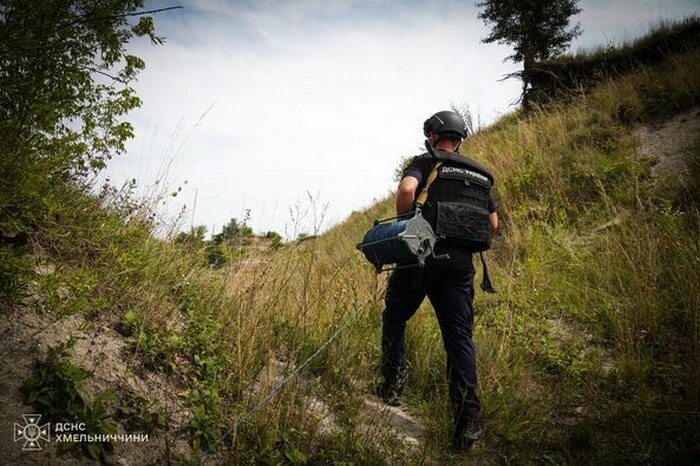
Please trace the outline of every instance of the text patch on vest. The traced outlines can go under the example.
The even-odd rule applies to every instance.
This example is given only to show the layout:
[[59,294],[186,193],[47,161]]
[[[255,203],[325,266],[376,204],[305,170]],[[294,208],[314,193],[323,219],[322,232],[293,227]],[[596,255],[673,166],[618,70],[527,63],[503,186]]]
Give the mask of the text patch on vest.
[[491,183],[487,177],[479,173],[466,168],[450,166],[440,166],[438,177],[443,178],[463,180],[466,182],[472,182],[489,187]]

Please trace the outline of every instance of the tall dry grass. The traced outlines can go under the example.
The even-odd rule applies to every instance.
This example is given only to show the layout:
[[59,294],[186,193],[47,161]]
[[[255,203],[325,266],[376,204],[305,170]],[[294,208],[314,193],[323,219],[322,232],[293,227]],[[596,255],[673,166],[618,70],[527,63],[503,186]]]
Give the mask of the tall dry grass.
[[[148,219],[130,217],[117,209],[104,209],[91,197],[67,193],[57,211],[61,217],[47,221],[36,237],[46,260],[62,264],[55,274],[36,279],[53,312],[60,314],[84,313],[90,320],[109,319],[124,328],[133,364],[166,373],[179,387],[177,395],[192,413],[181,427],[192,440],[195,454],[223,449],[229,462],[331,462],[352,459],[359,463],[388,463],[617,462],[683,462],[697,457],[700,363],[698,338],[700,227],[696,192],[677,186],[662,190],[650,171],[651,161],[637,156],[634,124],[697,105],[700,93],[698,52],[672,57],[659,69],[647,69],[605,84],[565,105],[553,105],[526,118],[516,113],[471,137],[462,149],[490,167],[497,176],[496,190],[503,224],[489,256],[498,295],[477,294],[476,339],[486,435],[470,459],[456,457],[444,448],[450,431],[444,354],[438,326],[427,302],[410,323],[408,337],[409,377],[405,405],[427,425],[428,439],[422,452],[411,451],[378,430],[367,429],[361,401],[376,379],[384,282],[354,248],[373,219],[391,216],[390,198],[349,218],[320,237],[279,247],[245,252],[234,245],[230,256],[239,258],[216,270],[206,266],[206,245],[184,245],[153,238]],[[297,365],[305,361],[351,318],[347,328],[296,377],[225,440],[222,435],[270,392],[254,388],[262,370],[275,358]],[[307,412],[308,395],[323,399],[333,410],[339,432],[322,434],[319,419]]]

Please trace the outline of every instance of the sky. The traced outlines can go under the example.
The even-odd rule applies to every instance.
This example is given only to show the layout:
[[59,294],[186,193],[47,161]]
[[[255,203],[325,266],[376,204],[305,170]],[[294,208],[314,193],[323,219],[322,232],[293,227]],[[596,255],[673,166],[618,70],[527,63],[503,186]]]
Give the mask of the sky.
[[[519,67],[503,59],[511,53],[508,46],[480,43],[489,31],[478,17],[475,1],[425,0],[202,0],[187,2],[157,0],[145,3],[147,9],[178,5],[184,8],[155,15],[156,33],[166,38],[165,45],[155,46],[143,38],[132,41],[128,51],[145,59],[146,65],[134,86],[144,105],[126,117],[134,125],[136,137],[128,142],[126,153],[115,157],[101,176],[116,185],[136,178],[140,196],[164,196],[158,211],[167,224],[183,229],[202,224],[215,234],[233,217],[246,218],[255,232],[277,231],[289,239],[300,233],[317,233],[345,219],[353,210],[360,210],[387,196],[395,187],[394,173],[404,157],[422,153],[422,122],[437,111],[468,106],[476,123],[485,126],[515,109],[521,86],[517,80],[501,78]],[[571,44],[571,51],[616,43],[643,35],[652,23],[699,13],[696,0],[581,0],[582,13],[573,18],[585,32]]]

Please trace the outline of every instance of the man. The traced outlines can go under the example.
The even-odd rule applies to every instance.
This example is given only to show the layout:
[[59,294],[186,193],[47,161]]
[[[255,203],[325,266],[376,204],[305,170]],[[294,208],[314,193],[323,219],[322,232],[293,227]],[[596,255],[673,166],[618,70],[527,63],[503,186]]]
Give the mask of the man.
[[473,282],[475,271],[472,261],[472,254],[475,250],[472,233],[479,230],[478,223],[488,236],[498,227],[498,218],[490,191],[493,179],[484,167],[466,157],[456,153],[462,140],[467,136],[463,119],[456,112],[442,111],[431,116],[424,124],[424,133],[435,150],[441,157],[440,165],[435,169],[437,160],[428,153],[415,157],[404,171],[396,195],[396,215],[403,215],[415,210],[417,196],[424,189],[435,168],[434,179],[429,184],[427,200],[421,209],[424,215],[440,238],[435,247],[434,256],[428,259],[424,268],[403,268],[395,270],[389,278],[383,315],[381,368],[383,379],[376,392],[386,404],[398,405],[406,377],[405,344],[405,324],[416,311],[427,295],[438,319],[447,356],[447,367],[450,397],[453,408],[455,427],[452,444],[459,449],[468,449],[481,433],[477,420],[481,405],[477,396],[476,352],[472,338],[474,289]]

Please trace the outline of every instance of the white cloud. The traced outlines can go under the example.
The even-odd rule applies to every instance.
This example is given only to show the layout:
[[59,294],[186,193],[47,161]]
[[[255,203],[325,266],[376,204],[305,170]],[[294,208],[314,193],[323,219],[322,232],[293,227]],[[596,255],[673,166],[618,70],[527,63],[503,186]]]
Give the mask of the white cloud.
[[[233,216],[241,217],[244,208],[251,209],[254,230],[289,230],[289,207],[310,192],[319,195],[321,203],[328,203],[328,221],[336,222],[394,188],[393,172],[403,156],[420,152],[422,122],[433,112],[466,103],[479,112],[481,121],[487,123],[509,111],[520,90],[518,81],[497,82],[503,75],[517,68],[502,61],[510,53],[507,47],[479,44],[487,32],[472,7],[459,2],[431,3],[362,1],[326,2],[312,0],[285,2],[270,0],[250,6],[243,3],[208,0],[192,8],[156,18],[157,30],[169,39],[163,47],[154,47],[138,41],[134,49],[148,63],[136,87],[145,104],[133,117],[138,137],[129,145],[129,154],[114,160],[107,172],[113,179],[153,177],[165,155],[177,153],[168,180],[175,185],[189,181],[174,206],[185,202],[191,209],[196,192],[197,202],[193,223],[219,227]],[[211,109],[198,124],[199,117],[213,104]]]
[[[210,2],[198,6],[198,14],[165,24],[168,44],[157,48],[140,46],[138,52],[148,64],[136,87],[145,104],[133,117],[139,136],[129,145],[130,153],[114,162],[110,168],[112,179],[136,176],[147,179],[166,151],[167,144],[184,145],[176,158],[168,180],[175,185],[189,182],[177,202],[192,204],[197,191],[195,222],[221,226],[230,216],[241,216],[244,208],[250,208],[255,229],[284,231],[289,220],[288,207],[311,193],[318,194],[321,203],[328,203],[328,219],[335,222],[393,188],[393,172],[403,156],[420,152],[422,122],[433,112],[463,102],[483,111],[482,120],[491,121],[517,94],[517,83],[496,83],[508,69],[501,61],[507,50],[478,44],[483,30],[476,18],[424,16],[405,19],[399,22],[368,17],[329,24],[322,19],[349,10],[353,3],[335,4],[333,11],[324,11],[319,19],[309,19],[321,4],[307,1],[303,8],[240,11],[224,2]],[[213,102],[213,107],[193,131],[196,120]],[[240,29],[250,30],[250,36],[241,40]],[[176,135],[167,134],[179,124]]]

